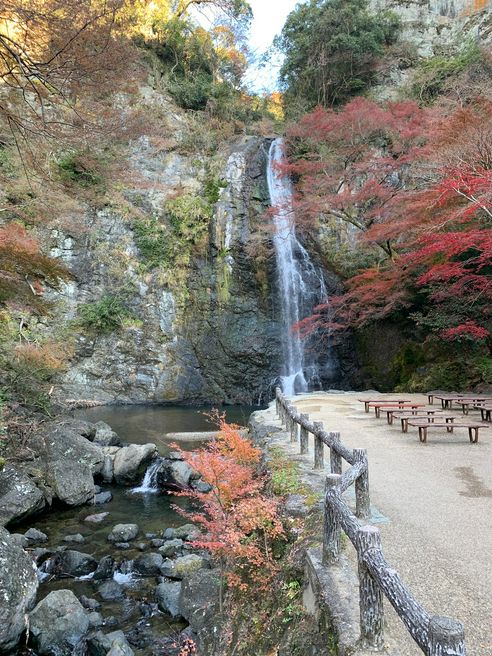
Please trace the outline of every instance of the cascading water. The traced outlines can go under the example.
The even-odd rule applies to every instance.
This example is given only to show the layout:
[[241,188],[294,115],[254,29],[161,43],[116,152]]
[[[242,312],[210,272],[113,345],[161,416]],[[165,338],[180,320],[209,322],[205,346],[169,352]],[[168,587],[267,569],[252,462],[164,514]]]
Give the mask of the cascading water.
[[292,329],[300,320],[311,314],[314,307],[327,296],[322,272],[317,270],[313,264],[307,251],[297,239],[295,229],[295,218],[292,206],[293,188],[289,178],[278,172],[278,165],[284,157],[283,139],[275,139],[270,147],[268,165],[268,182],[271,204],[275,209],[273,220],[275,231],[273,240],[276,257],[278,284],[282,329],[283,368],[281,374],[281,385],[286,396],[306,392],[314,381],[319,378],[316,361],[311,358],[311,362],[307,361],[303,342],[297,332]]
[[157,475],[159,470],[162,463],[161,459],[157,457],[149,466],[146,471],[142,482],[140,486],[131,489],[130,492],[133,493],[150,494],[159,492],[159,488],[157,482]]

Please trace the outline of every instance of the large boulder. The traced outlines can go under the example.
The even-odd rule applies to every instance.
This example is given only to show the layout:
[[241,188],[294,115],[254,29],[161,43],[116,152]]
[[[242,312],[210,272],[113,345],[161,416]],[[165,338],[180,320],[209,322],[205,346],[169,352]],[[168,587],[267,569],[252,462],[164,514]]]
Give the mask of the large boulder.
[[26,614],[31,608],[34,603],[38,587],[38,579],[35,566],[31,558],[24,551],[12,541],[8,532],[4,529],[0,528],[0,626],[0,654],[13,649],[18,642],[26,626]]
[[93,475],[97,474],[101,471],[104,457],[101,448],[63,425],[50,425],[44,430],[44,437],[48,461],[72,460],[88,467]]
[[180,613],[189,623],[191,629],[197,637],[198,653],[215,653],[216,643],[217,638],[220,634],[220,628],[217,624],[220,620],[220,606],[219,602],[221,583],[220,573],[216,570],[200,570],[192,576],[183,580],[179,601]]
[[75,647],[79,643],[90,627],[88,615],[71,590],[57,590],[48,594],[35,608],[30,614],[30,637],[32,645],[37,654],[52,656],[71,656]]
[[168,560],[164,561],[161,567],[162,574],[167,577],[173,579],[182,579],[190,576],[200,569],[209,568],[211,563],[205,558],[196,554],[191,554],[172,560]]
[[97,444],[101,446],[121,446],[122,443],[121,440],[115,431],[106,423],[102,421],[100,421],[95,424],[95,430],[96,428],[94,439],[93,441]]
[[42,493],[29,477],[15,468],[11,464],[6,464],[0,472],[0,525],[4,526],[12,522],[19,521],[41,510],[45,505],[45,499]]
[[69,417],[66,417],[61,420],[57,422],[58,425],[75,433],[76,434],[81,436],[90,441],[94,441],[94,438],[96,434],[96,424],[82,419]]
[[164,458],[157,474],[157,482],[159,486],[164,489],[181,489],[189,487],[191,481],[198,476],[197,474],[185,461],[168,458]]
[[149,443],[142,445],[132,444],[122,448],[117,451],[114,458],[114,478],[117,484],[131,484],[141,477],[146,466],[157,454],[157,448],[155,444]]
[[104,462],[104,455],[102,449],[85,438],[72,430],[68,424],[60,423],[49,423],[44,426],[43,430],[32,437],[29,444],[34,453],[39,454],[37,459],[33,463],[28,465],[32,476],[37,479],[38,486],[42,488],[46,498],[50,503],[53,497],[71,506],[81,505],[93,500],[94,496],[93,476],[101,472]]
[[182,581],[164,581],[157,586],[155,592],[156,601],[157,601],[159,609],[175,618],[181,615],[179,603],[182,585]]

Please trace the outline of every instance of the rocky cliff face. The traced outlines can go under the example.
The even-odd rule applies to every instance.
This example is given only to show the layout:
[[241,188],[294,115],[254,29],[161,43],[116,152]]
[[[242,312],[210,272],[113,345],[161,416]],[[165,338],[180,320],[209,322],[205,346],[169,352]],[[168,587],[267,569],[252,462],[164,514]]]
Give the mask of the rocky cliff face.
[[[125,287],[134,321],[130,321],[118,332],[106,335],[80,334],[74,364],[64,377],[59,394],[61,398],[90,399],[108,402],[195,402],[207,400],[217,402],[256,402],[268,392],[277,372],[279,354],[278,331],[271,309],[271,288],[262,284],[262,276],[268,281],[268,271],[260,272],[258,262],[244,250],[253,226],[259,221],[267,202],[264,185],[265,154],[262,138],[242,137],[227,145],[221,154],[221,189],[209,230],[208,244],[203,253],[193,253],[187,265],[167,270],[159,268],[152,272],[139,267],[139,251],[131,224],[120,211],[109,207],[87,209],[85,230],[76,236],[54,231],[52,253],[63,258],[75,274],[75,281],[64,288],[62,296],[63,319],[75,317],[78,306]],[[207,162],[173,152],[155,153],[144,137],[134,145],[130,162],[139,183],[125,191],[126,198],[147,213],[162,218],[164,201],[178,189],[199,195],[202,191],[201,179]]]

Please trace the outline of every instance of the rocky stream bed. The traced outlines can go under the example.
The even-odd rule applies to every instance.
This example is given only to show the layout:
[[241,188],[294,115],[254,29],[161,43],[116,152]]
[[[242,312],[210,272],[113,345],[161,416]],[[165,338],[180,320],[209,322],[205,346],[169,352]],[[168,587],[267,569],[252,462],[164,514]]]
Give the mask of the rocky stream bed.
[[6,464],[0,474],[0,522],[5,528],[0,528],[0,588],[3,596],[0,606],[0,653],[27,653],[51,656],[85,655],[90,656],[173,655],[198,638],[194,633],[215,611],[220,581],[205,552],[193,548],[192,543],[200,533],[179,514],[175,506],[185,508],[189,500],[173,495],[171,491],[189,486],[204,489],[205,485],[180,457],[162,442],[159,451],[153,442],[142,444],[123,443],[119,434],[103,421],[93,422],[71,417],[45,424],[26,444],[26,451],[17,462]]

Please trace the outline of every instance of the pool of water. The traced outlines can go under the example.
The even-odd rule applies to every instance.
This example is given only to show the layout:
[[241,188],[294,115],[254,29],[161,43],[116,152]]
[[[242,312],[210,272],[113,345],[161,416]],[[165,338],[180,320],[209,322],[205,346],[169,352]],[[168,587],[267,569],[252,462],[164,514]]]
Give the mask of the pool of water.
[[[162,456],[170,451],[169,445],[176,441],[170,434],[177,433],[208,431],[214,430],[216,426],[207,415],[214,409],[210,406],[192,407],[157,405],[132,405],[128,406],[104,406],[87,409],[80,409],[73,412],[74,416],[93,422],[103,421],[110,425],[123,441],[141,444],[152,442],[156,444]],[[219,409],[225,413],[227,421],[243,426],[247,425],[250,414],[260,408],[257,406],[227,406]],[[180,440],[179,444],[183,449],[192,450],[198,447],[196,441],[188,442]]]

